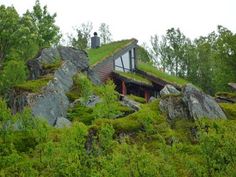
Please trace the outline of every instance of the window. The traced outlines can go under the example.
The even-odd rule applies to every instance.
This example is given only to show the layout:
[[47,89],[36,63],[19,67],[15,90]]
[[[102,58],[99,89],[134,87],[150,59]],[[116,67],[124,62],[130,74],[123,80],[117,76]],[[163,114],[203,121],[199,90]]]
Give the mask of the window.
[[118,71],[128,72],[132,72],[135,68],[135,48],[133,48],[127,52],[123,55],[116,59],[114,63],[115,65],[114,69]]

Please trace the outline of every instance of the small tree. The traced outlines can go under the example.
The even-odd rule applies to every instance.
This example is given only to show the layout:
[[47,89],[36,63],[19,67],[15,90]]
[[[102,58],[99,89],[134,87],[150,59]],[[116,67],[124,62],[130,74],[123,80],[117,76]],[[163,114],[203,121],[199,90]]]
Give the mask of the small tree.
[[109,27],[110,26],[105,23],[101,23],[99,29],[101,40],[101,44],[106,44],[112,41],[111,36],[112,36],[109,28]]
[[76,75],[75,75],[73,80],[74,82],[75,88],[74,88],[77,92],[78,90],[79,95],[82,99],[82,103],[87,103],[87,102],[89,98],[93,93],[93,86],[91,82],[87,77],[87,76],[81,73],[80,73]]
[[1,94],[7,95],[7,94],[12,87],[25,81],[27,77],[26,72],[26,68],[24,62],[20,61],[10,60],[12,61],[7,62],[0,77],[0,90]]
[[106,84],[99,87],[98,89],[98,93],[101,97],[102,98],[102,102],[97,104],[94,110],[94,116],[97,118],[113,118],[118,114],[121,112],[118,109],[119,105],[118,98],[118,94],[115,90],[115,85],[110,79]]
[[90,39],[91,35],[90,35],[93,28],[93,26],[91,22],[86,22],[88,23],[82,23],[79,27],[75,29],[76,31],[76,35],[75,37],[71,36],[73,35],[69,36],[70,44],[74,47],[79,49],[82,50],[86,49],[89,45],[90,43]]

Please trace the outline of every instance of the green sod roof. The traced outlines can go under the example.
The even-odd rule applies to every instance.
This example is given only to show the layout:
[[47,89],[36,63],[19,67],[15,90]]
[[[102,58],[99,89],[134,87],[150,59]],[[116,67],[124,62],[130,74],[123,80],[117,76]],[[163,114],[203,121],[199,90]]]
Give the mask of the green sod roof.
[[89,59],[89,62],[90,66],[94,66],[99,63],[112,56],[117,52],[118,52],[131,44],[137,40],[135,39],[130,39],[128,40],[124,40],[120,41],[112,42],[108,44],[102,45],[101,47],[94,49],[88,49],[87,51]]
[[137,68],[142,71],[143,71],[148,74],[152,76],[156,77],[171,84],[177,85],[178,86],[182,86],[188,83],[189,82],[181,78],[174,76],[171,75],[161,71],[151,65],[152,64],[143,63],[139,62],[141,63],[138,63]]
[[127,78],[127,79],[143,85],[144,84],[149,86],[153,86],[152,85],[151,81],[150,81],[147,79],[136,73],[129,72],[115,71],[113,72],[125,78]]

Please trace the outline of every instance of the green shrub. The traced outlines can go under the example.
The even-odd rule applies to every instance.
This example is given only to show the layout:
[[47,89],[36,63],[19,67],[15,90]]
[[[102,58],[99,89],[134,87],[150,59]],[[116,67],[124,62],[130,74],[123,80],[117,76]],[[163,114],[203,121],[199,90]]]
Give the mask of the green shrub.
[[92,83],[85,74],[81,73],[77,73],[73,78],[73,84],[74,84],[70,92],[67,93],[67,95],[71,101],[74,101],[76,99],[81,98],[82,103],[86,104],[89,98],[93,93],[93,87]]
[[74,107],[69,109],[67,113],[67,118],[72,121],[80,121],[87,125],[90,125],[94,119],[93,113],[93,109],[85,106],[81,104],[76,104]]
[[93,111],[95,118],[114,118],[121,113],[119,110],[118,94],[115,90],[115,84],[111,81],[109,80],[106,84],[101,86],[97,88],[97,91],[99,95],[101,98],[101,102],[95,105],[94,111]]
[[12,60],[8,61],[4,67],[2,72],[0,76],[0,92],[5,95],[12,87],[18,84],[20,84],[24,82],[26,80],[27,76],[26,71],[26,67],[24,63],[25,62],[19,61]]

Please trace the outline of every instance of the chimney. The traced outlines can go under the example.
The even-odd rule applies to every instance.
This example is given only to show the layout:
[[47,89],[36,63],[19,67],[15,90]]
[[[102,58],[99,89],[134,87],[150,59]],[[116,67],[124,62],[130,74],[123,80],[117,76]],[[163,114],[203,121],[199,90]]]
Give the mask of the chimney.
[[92,37],[91,38],[91,48],[96,48],[100,47],[100,37],[97,36],[97,32],[94,32],[94,36]]

